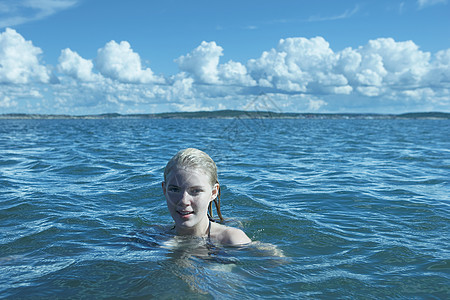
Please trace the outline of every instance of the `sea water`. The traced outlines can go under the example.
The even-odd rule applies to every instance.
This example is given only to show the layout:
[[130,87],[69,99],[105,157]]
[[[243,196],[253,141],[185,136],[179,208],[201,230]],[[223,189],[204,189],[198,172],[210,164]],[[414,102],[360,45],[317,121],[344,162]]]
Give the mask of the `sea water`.
[[[450,299],[450,120],[358,120],[258,119],[238,119],[131,119],[79,120],[0,120],[0,298],[21,299],[87,298],[195,299],[230,298],[243,299],[274,298],[333,299],[338,298],[375,299]],[[222,194],[222,212],[228,224],[242,228],[254,242],[242,247],[227,247],[211,244],[199,239],[174,239],[170,229],[173,223],[167,210],[161,187],[164,165],[177,151],[187,147],[196,147],[209,153],[218,165]]]

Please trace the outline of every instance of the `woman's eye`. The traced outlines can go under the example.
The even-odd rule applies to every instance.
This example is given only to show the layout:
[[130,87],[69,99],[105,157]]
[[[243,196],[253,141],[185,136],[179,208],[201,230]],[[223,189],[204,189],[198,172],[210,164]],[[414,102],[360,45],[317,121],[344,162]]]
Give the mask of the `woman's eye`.
[[169,187],[168,190],[170,192],[177,192],[180,190],[178,188],[174,187]]

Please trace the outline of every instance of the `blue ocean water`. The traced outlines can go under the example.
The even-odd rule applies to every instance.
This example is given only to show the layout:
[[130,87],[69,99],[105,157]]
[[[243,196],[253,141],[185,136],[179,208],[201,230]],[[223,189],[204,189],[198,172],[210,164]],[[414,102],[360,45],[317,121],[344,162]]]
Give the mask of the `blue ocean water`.
[[[87,298],[196,299],[229,298],[382,299],[450,299],[450,120],[392,120],[168,119],[109,119],[103,120],[0,120],[0,298],[21,299]],[[209,153],[217,163],[222,190],[222,212],[228,224],[242,228],[254,241],[253,245],[237,248],[206,245],[200,240],[181,240],[175,246],[168,230],[172,224],[161,190],[163,167],[173,154],[185,147],[196,147]]]

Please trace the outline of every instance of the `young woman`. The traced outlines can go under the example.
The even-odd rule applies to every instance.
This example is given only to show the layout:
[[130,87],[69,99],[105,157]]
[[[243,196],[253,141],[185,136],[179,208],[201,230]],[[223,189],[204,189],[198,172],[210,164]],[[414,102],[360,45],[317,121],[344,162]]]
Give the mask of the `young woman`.
[[189,236],[206,237],[223,245],[240,245],[247,244],[251,242],[250,238],[241,230],[236,228],[226,226],[214,221],[212,214],[212,203],[214,202],[216,206],[218,215],[221,221],[223,220],[220,210],[220,187],[217,176],[217,167],[213,160],[204,152],[193,148],[190,148],[179,151],[167,164],[164,172],[164,180],[162,187],[167,203],[168,209],[175,223],[175,228],[177,235],[184,236]]

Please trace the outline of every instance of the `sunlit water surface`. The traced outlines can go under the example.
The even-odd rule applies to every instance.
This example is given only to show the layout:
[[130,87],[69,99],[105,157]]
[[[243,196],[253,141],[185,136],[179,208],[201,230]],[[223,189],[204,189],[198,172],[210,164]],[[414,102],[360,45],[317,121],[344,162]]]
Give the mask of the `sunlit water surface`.
[[[81,298],[174,298],[195,299],[226,298],[252,299],[263,298],[359,298],[370,299],[403,298],[450,299],[450,187],[450,120],[245,120],[120,120],[111,120],[0,120],[0,298],[20,299]],[[172,225],[161,190],[162,171],[167,161],[176,151],[186,147],[197,147],[209,153],[217,163],[222,187],[222,211],[229,224],[243,229],[256,242],[241,248],[222,247],[200,239],[173,239],[170,229]]]

